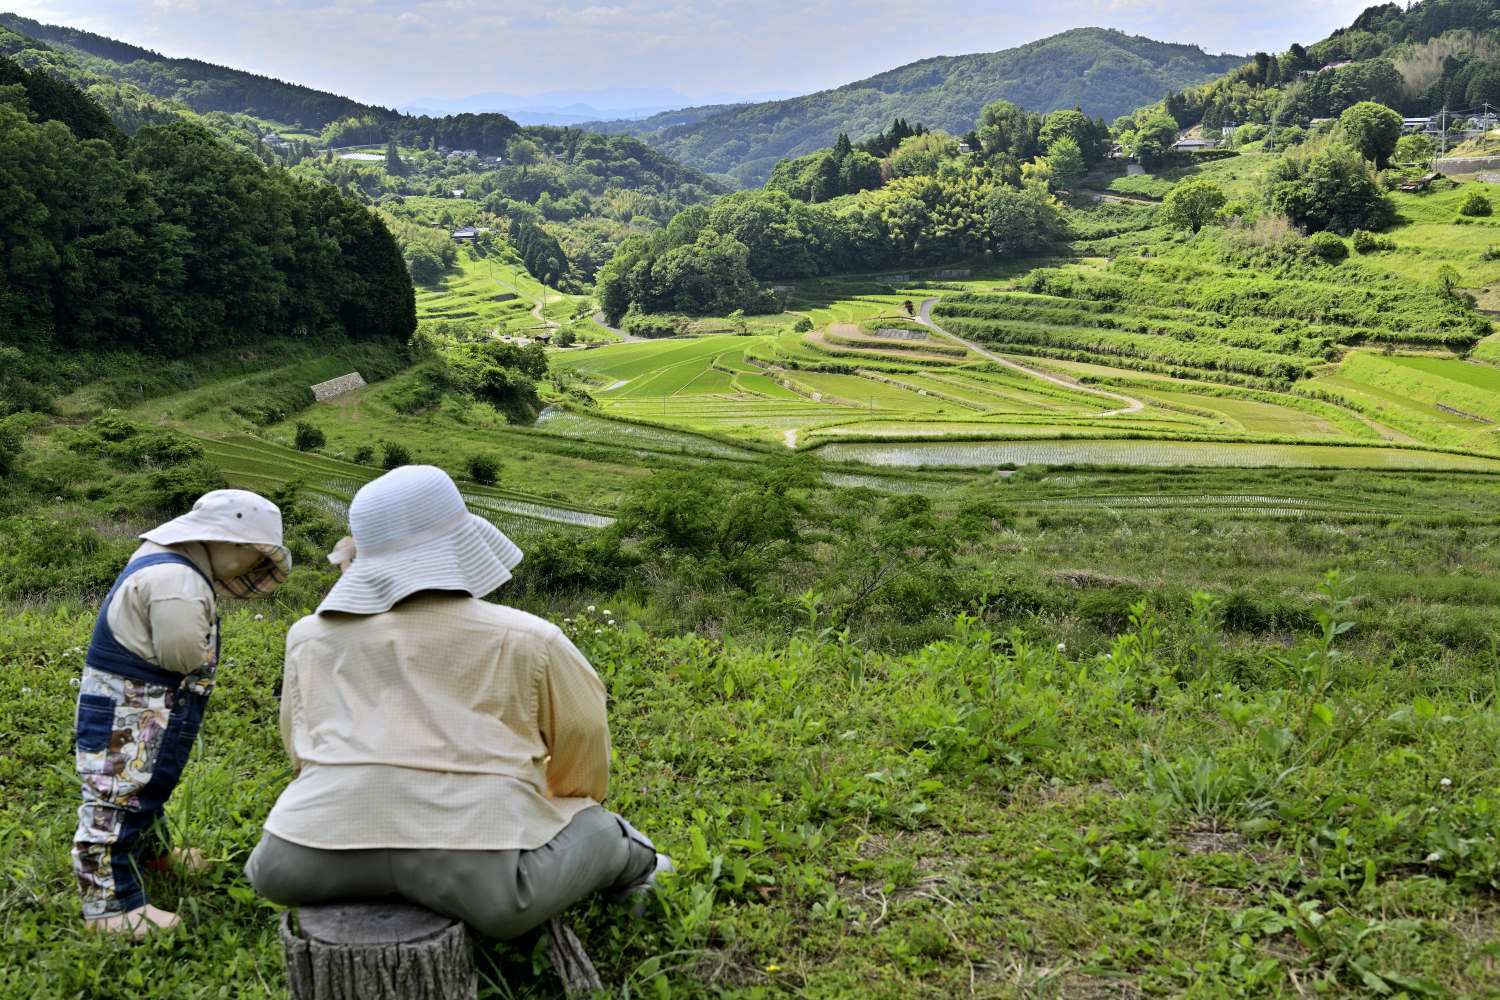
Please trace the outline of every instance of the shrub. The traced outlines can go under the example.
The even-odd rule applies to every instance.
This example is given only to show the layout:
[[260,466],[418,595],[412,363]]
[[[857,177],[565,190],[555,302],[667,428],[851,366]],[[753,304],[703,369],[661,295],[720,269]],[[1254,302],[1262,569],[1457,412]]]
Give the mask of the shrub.
[[0,476],[6,476],[12,471],[24,447],[25,441],[25,423],[13,416],[0,421]]
[[412,456],[408,448],[398,442],[390,441],[384,441],[382,445],[383,454],[381,464],[385,470],[391,470],[401,466],[412,464]]
[[1214,220],[1227,201],[1225,194],[1217,185],[1206,179],[1197,178],[1183,181],[1176,185],[1163,201],[1161,217],[1168,225],[1196,233]]
[[813,324],[810,318],[805,316],[800,316],[793,325],[792,331],[796,333],[801,333],[810,332],[813,328]]
[[1390,239],[1362,229],[1355,231],[1352,236],[1353,249],[1357,253],[1362,255],[1395,249],[1395,243]]
[[11,600],[40,596],[87,595],[104,592],[138,543],[133,539],[105,539],[81,517],[55,519],[38,513],[0,519],[0,598]]
[[203,494],[228,486],[221,469],[207,459],[197,459],[185,463],[155,469],[141,477],[128,479],[113,490],[113,511],[117,514],[129,511],[159,511],[174,515],[185,513]]
[[1312,254],[1329,263],[1337,263],[1345,259],[1349,252],[1347,244],[1332,232],[1318,232],[1309,237],[1307,241],[1307,248]]
[[1492,206],[1490,201],[1482,192],[1473,191],[1464,200],[1459,210],[1462,215],[1472,217],[1487,217],[1492,215]]
[[373,463],[375,454],[373,446],[368,445],[361,445],[354,450],[352,459],[355,464],[368,465]]
[[631,335],[651,339],[678,336],[687,332],[689,322],[686,317],[666,314],[647,314],[631,310],[621,322],[621,327]]
[[475,455],[469,459],[467,466],[468,476],[472,481],[481,485],[492,486],[498,481],[501,468],[500,463],[493,457],[486,455]]
[[298,451],[309,451],[323,447],[326,443],[326,438],[323,432],[315,426],[300,420],[295,426],[294,446]]
[[552,339],[552,345],[559,347],[572,347],[577,341],[577,335],[573,329],[568,327],[564,327],[556,332]]

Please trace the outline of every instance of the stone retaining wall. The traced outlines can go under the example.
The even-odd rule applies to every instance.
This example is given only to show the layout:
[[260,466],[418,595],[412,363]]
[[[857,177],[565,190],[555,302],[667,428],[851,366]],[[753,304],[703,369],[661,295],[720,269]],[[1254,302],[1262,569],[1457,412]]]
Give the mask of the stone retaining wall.
[[348,393],[365,387],[367,383],[357,371],[314,385],[310,387],[317,402],[326,402]]

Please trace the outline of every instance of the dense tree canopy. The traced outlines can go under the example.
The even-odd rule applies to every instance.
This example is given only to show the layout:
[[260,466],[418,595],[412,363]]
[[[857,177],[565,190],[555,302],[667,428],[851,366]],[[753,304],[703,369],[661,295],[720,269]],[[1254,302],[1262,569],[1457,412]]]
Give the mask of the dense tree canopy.
[[1250,61],[1212,81],[1168,96],[1161,107],[1184,128],[1200,122],[1208,129],[1249,122],[1305,125],[1312,119],[1334,117],[1361,101],[1374,101],[1411,116],[1434,115],[1442,109],[1476,108],[1485,102],[1500,103],[1500,20],[1496,19],[1492,0],[1426,0],[1401,6],[1391,3],[1369,7],[1349,26],[1310,46],[1295,44],[1279,55],[1258,52]]
[[1372,175],[1372,169],[1356,149],[1339,142],[1333,142],[1317,150],[1289,155],[1272,166],[1266,197],[1271,208],[1286,215],[1298,225],[1312,232],[1326,230],[1347,235],[1358,229],[1377,231],[1388,227],[1394,220],[1394,207]]
[[[882,181],[881,159],[865,148],[855,148],[846,134],[840,134],[833,148],[778,163],[766,186],[805,201],[817,202],[877,187]],[[876,138],[884,141],[884,135]]]
[[1205,178],[1196,178],[1183,181],[1174,186],[1164,199],[1162,209],[1164,221],[1171,225],[1197,233],[1215,219],[1226,203],[1226,196],[1218,185]]
[[1401,135],[1402,117],[1386,106],[1370,101],[1362,101],[1347,108],[1340,116],[1340,129],[1350,144],[1379,169],[1383,169],[1387,165]]
[[[336,327],[357,338],[408,337],[416,323],[412,289],[396,242],[374,214],[329,187],[313,187],[237,153],[204,128],[185,122],[143,127],[131,139],[80,138],[70,122],[98,123],[96,114],[37,122],[28,97],[36,82],[20,72],[21,84],[0,88],[0,241],[0,336],[13,343],[92,350],[127,349],[176,355],[260,337],[314,334]],[[87,99],[74,93],[61,105],[72,108]],[[19,78],[14,66],[0,70],[8,80]]]
[[[880,188],[814,205],[774,189],[739,192],[680,213],[663,231],[628,242],[600,273],[596,288],[602,309],[616,320],[629,310],[721,313],[737,307],[752,313],[776,307],[764,288],[767,282],[855,270],[931,265],[981,256],[1005,256],[1034,251],[1056,239],[1062,229],[1058,211],[1043,185],[1016,186],[1005,183],[995,169],[951,153],[924,173],[895,177]],[[919,142],[928,136],[906,138],[903,143]]]

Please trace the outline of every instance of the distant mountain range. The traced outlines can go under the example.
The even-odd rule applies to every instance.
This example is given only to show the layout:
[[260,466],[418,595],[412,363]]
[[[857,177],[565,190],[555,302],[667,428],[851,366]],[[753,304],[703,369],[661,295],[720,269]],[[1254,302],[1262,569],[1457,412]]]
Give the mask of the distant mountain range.
[[[518,124],[579,126],[600,133],[637,136],[661,153],[687,165],[750,186],[762,184],[778,161],[832,145],[840,131],[858,139],[886,128],[895,117],[960,134],[973,126],[983,105],[1002,97],[1036,112],[1078,106],[1089,115],[1111,119],[1223,74],[1245,62],[1245,57],[1207,54],[1196,46],[1164,43],[1105,29],[1082,28],[1004,51],[928,58],[845,86],[798,97],[742,103],[712,103],[662,110],[684,96],[668,89],[566,91],[530,96],[488,92],[463,98],[418,100],[402,110],[409,114],[481,116],[465,127],[509,134]],[[412,121],[395,112],[299,85],[191,59],[177,59],[88,32],[0,13],[0,26],[68,51],[88,70],[133,85],[159,98],[179,101],[196,111],[241,113],[318,132],[334,120],[367,118],[396,135]]]
[[1197,46],[1164,43],[1107,29],[1081,28],[1000,52],[929,58],[837,88],[787,100],[675,110],[636,121],[588,122],[591,131],[633,133],[667,154],[711,173],[729,174],[742,184],[762,184],[778,160],[832,145],[840,131],[857,138],[880,131],[897,117],[958,133],[971,129],[983,105],[1001,97],[1038,112],[1079,105],[1086,114],[1112,119],[1161,99],[1165,94],[1208,81],[1245,62],[1244,56],[1207,54]]
[[[649,88],[575,91],[557,91],[533,95],[520,95],[502,92],[487,92],[459,98],[424,97],[398,108],[408,114],[437,116],[450,114],[500,112],[524,125],[579,125],[598,121],[625,122],[642,120],[693,104],[694,99],[675,91]],[[699,102],[706,96],[720,102],[717,106],[783,99],[794,95],[790,91],[736,95],[699,95]]]

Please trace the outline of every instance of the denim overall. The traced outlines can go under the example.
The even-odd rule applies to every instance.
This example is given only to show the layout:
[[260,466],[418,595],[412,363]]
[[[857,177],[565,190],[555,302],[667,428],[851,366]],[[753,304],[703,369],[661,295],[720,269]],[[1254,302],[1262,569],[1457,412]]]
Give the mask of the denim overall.
[[164,860],[169,849],[163,819],[164,805],[178,783],[202,722],[219,658],[215,620],[216,648],[212,660],[187,676],[163,669],[127,650],[115,639],[106,618],[119,587],[136,572],[158,564],[188,565],[212,587],[212,582],[189,558],[173,553],[158,553],[134,560],[123,569],[100,608],[85,662],[76,717],[76,760],[83,798],[72,856],[87,919],[131,911],[148,902],[140,877],[140,867]]

